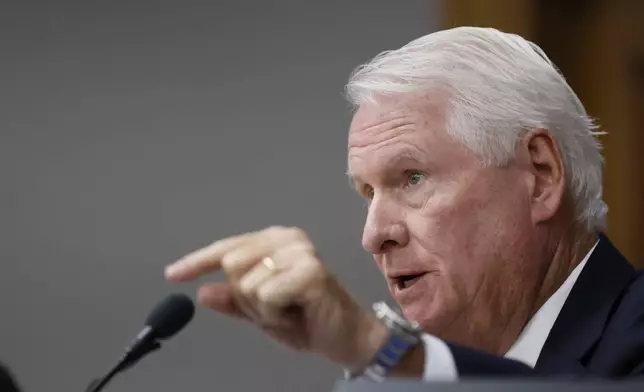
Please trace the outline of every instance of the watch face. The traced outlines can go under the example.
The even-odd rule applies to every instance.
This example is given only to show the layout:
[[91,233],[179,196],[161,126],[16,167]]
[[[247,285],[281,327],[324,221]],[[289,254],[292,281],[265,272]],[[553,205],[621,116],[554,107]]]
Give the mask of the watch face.
[[420,330],[420,327],[418,323],[409,321],[402,316],[402,315],[391,308],[384,302],[380,302],[373,305],[373,308],[376,314],[379,319],[388,319],[403,327],[407,329],[415,330]]
[[386,305],[384,302],[381,302],[378,308],[377,315],[378,313],[378,318],[387,318],[391,320],[395,323],[407,330],[414,333],[422,332],[422,328],[417,322],[408,320],[402,315]]
[[384,301],[382,302],[374,303],[373,306],[373,310],[376,312],[395,313],[398,317],[402,317],[402,313],[398,307],[396,306],[393,307],[389,305],[385,302]]

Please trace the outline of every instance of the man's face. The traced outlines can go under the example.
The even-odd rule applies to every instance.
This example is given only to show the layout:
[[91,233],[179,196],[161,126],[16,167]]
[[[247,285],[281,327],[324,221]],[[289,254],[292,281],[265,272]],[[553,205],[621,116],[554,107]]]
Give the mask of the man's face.
[[386,278],[390,292],[402,308],[406,318],[419,322],[427,331],[446,339],[476,347],[487,346],[481,341],[488,332],[505,328],[513,313],[530,300],[524,297],[535,291],[545,272],[542,266],[534,262],[534,226],[531,213],[530,186],[530,172],[516,163],[502,168],[485,168],[476,155],[448,135],[445,130],[445,106],[422,98],[381,101],[379,105],[364,104],[355,114],[350,128],[348,158],[349,172],[359,193],[367,200],[368,210],[363,236],[363,247],[374,255],[376,263]]

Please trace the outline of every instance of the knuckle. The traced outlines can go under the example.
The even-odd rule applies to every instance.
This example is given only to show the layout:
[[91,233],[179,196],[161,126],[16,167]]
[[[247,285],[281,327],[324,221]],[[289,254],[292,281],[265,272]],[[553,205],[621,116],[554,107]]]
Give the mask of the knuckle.
[[318,259],[311,258],[307,264],[307,269],[308,273],[312,276],[318,276],[326,273],[326,270],[322,263],[317,260]]
[[315,249],[314,249],[313,245],[307,242],[295,242],[284,248],[284,253],[291,257],[299,258],[308,256],[315,253]]
[[238,289],[241,295],[245,297],[252,297],[253,295],[254,290],[255,290],[253,285],[245,279],[241,280],[238,286]]
[[268,227],[263,231],[269,234],[279,234],[283,232],[286,228],[283,226],[278,225],[275,225]]
[[264,230],[265,232],[270,238],[280,240],[305,240],[308,238],[304,230],[303,231],[301,228],[295,227],[275,226],[271,226]]
[[296,240],[304,242],[308,242],[308,238],[306,232],[300,228],[296,227],[288,227],[290,228],[286,228],[286,232],[290,239]]
[[311,285],[316,284],[317,282],[325,280],[330,273],[324,265],[320,262],[314,259],[309,259],[304,263],[300,266],[303,280],[307,280]]
[[222,268],[226,271],[230,271],[234,269],[235,267],[236,262],[236,258],[234,254],[230,253],[226,254],[222,257],[221,262]]
[[264,304],[269,304],[272,302],[273,296],[273,290],[269,288],[266,287],[268,286],[263,286],[258,289],[256,293],[255,293],[257,300]]
[[282,226],[272,226],[265,229],[264,233],[267,237],[269,239],[273,241],[277,241],[278,240],[284,236],[284,232],[286,229]]

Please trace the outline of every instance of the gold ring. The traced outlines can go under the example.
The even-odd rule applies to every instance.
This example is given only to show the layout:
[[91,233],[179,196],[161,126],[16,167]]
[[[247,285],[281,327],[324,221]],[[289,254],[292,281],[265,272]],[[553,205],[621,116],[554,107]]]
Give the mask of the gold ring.
[[278,271],[278,267],[276,265],[275,261],[270,257],[264,257],[261,262],[270,272],[274,273]]

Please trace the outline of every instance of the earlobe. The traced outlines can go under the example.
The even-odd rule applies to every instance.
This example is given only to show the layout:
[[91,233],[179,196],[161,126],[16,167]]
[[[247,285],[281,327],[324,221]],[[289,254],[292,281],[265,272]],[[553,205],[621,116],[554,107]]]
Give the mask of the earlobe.
[[564,196],[565,184],[565,175],[562,155],[552,134],[547,129],[537,129],[527,133],[523,139],[529,161],[530,168],[534,177],[534,184],[531,197],[532,203],[532,215],[534,223],[539,223],[551,219],[559,210]]

